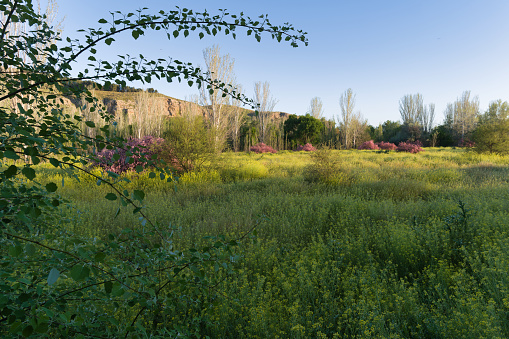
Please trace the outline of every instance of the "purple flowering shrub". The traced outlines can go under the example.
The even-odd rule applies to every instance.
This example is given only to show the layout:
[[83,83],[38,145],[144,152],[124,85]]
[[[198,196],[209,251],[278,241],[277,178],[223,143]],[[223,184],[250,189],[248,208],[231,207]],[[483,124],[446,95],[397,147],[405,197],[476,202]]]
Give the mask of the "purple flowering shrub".
[[385,150],[396,150],[397,148],[397,146],[393,143],[388,142],[384,142],[382,141],[377,144],[380,149]]
[[375,144],[373,140],[370,140],[365,142],[358,147],[359,150],[375,150],[379,149],[379,146],[376,144]]
[[311,143],[307,143],[304,145],[298,145],[298,147],[293,151],[316,151],[316,149],[317,148],[313,147]]
[[398,145],[397,150],[398,152],[402,152],[417,153],[423,151],[422,147],[422,143],[418,142],[412,143],[400,142]]
[[258,143],[258,144],[251,146],[250,150],[251,152],[260,153],[277,153],[277,151],[271,147],[263,143]]
[[[120,174],[131,170],[135,170],[137,166],[146,167],[147,163],[157,151],[155,146],[163,144],[164,139],[147,136],[145,138],[139,139],[132,138],[127,140],[122,147],[114,149],[102,149],[97,155],[93,165],[101,167],[102,169]],[[128,152],[132,153],[132,155],[128,156]]]
[[459,147],[473,148],[475,146],[475,142],[472,141],[468,139],[465,139],[461,138],[458,144]]

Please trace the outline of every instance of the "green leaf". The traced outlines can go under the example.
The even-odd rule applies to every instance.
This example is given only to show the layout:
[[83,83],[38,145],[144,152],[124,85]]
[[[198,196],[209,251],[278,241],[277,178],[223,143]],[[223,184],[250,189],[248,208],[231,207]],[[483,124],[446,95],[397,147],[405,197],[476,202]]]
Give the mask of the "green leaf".
[[56,159],[52,158],[49,159],[49,160],[51,164],[55,167],[59,167],[60,163],[60,161]]
[[125,292],[120,283],[117,282],[116,281],[114,285],[113,283],[112,294],[117,297],[119,296],[122,296]]
[[26,251],[27,255],[32,256],[36,253],[36,249],[34,245],[30,243],[28,243],[25,247],[25,253]]
[[104,24],[108,22],[106,19],[102,18],[98,21],[98,23]]
[[177,30],[176,30],[174,32],[173,30],[173,35],[176,39],[179,35],[179,31]]
[[20,246],[12,246],[10,247],[9,248],[9,255],[11,255],[13,257],[18,257],[23,251],[22,247]]
[[3,172],[7,179],[14,177],[17,173],[17,167],[14,165],[12,165],[8,167],[8,169]]
[[104,197],[108,200],[112,201],[117,199],[117,195],[113,193],[109,193]]
[[34,169],[30,167],[24,167],[22,170],[23,175],[27,178],[27,179],[32,180],[35,178],[36,174]]
[[104,288],[106,293],[109,294],[112,292],[113,284],[111,281],[108,281],[104,283]]
[[96,252],[95,258],[94,256],[95,260],[95,261],[100,262],[101,262],[106,258],[106,254],[103,252],[98,252],[97,254]]
[[156,177],[156,173],[152,172],[149,173],[149,178],[152,179]]
[[58,279],[60,275],[60,273],[56,268],[52,268],[49,273],[47,280],[48,285],[53,285]]
[[88,278],[90,273],[90,269],[88,267],[81,265],[77,264],[79,265],[76,265],[71,269],[70,274],[73,280],[78,281],[84,280],[84,279]]
[[20,157],[14,152],[10,150],[7,150],[3,153],[6,158],[16,160],[20,159]]
[[87,126],[91,128],[92,128],[96,127],[95,123],[91,121],[87,121],[85,122],[86,126]]
[[36,329],[36,332],[39,333],[44,333],[48,332],[49,328],[48,322],[42,322],[40,323],[39,323]]
[[133,197],[134,199],[139,201],[142,202],[145,196],[145,193],[143,191],[139,190],[134,190],[133,193]]
[[22,333],[24,337],[30,337],[33,332],[33,327],[30,325],[29,325],[23,329]]
[[55,183],[51,182],[52,183],[49,183],[45,186],[47,191],[50,192],[55,192],[57,189],[57,185]]

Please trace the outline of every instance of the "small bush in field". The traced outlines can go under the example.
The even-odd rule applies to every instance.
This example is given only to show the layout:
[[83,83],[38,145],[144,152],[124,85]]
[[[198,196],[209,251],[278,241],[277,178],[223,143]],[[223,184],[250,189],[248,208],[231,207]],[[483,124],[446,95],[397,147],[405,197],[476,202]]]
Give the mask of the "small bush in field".
[[316,151],[316,149],[317,148],[313,147],[311,143],[307,143],[304,145],[298,145],[298,147],[293,151]]
[[379,149],[379,146],[376,144],[375,144],[373,140],[370,140],[365,142],[357,148],[360,150],[375,150]]
[[259,143],[251,147],[250,150],[251,152],[260,153],[277,153],[277,151],[271,147],[263,143]]
[[380,149],[385,150],[396,150],[397,148],[397,146],[393,143],[388,142],[384,142],[382,141],[377,144]]
[[218,146],[215,142],[215,130],[207,127],[207,123],[203,116],[194,116],[189,114],[184,117],[174,117],[169,120],[167,128],[163,133],[165,142],[157,146],[159,155],[175,170],[179,173],[194,171],[200,171],[202,166],[213,159],[217,154],[216,150]]
[[[152,155],[156,154],[154,147],[155,146],[163,143],[164,139],[147,136],[141,139],[130,139],[124,144],[123,148],[109,149],[104,149],[99,152],[93,164],[93,165],[101,167],[102,169],[120,174],[131,170],[135,170],[137,166],[146,167],[146,160],[142,159],[150,159]],[[128,152],[133,153],[128,156]]]
[[336,159],[333,158],[333,152],[329,149],[321,149],[311,154],[313,162],[304,168],[304,177],[305,181],[312,183],[318,182],[330,185],[334,185],[347,182],[349,178],[348,174],[341,169]]
[[400,142],[397,148],[397,151],[400,152],[418,153],[424,150],[421,148],[422,144],[418,143],[410,143]]

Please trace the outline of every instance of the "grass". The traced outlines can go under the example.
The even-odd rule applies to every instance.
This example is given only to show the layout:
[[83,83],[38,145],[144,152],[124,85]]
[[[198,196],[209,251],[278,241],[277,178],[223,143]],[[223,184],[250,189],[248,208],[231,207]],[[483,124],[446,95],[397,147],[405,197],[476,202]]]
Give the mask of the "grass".
[[[419,154],[379,153],[372,151],[332,151],[329,155],[335,173],[342,173],[331,180],[305,180],[306,174],[318,165],[310,153],[255,154],[226,153],[202,172],[185,174],[176,185],[150,179],[142,172],[126,188],[146,190],[146,213],[163,227],[178,226],[177,246],[191,246],[202,241],[203,236],[219,234],[236,237],[257,224],[258,239],[243,246],[243,259],[238,264],[238,273],[216,287],[226,296],[207,312],[208,322],[202,333],[213,337],[256,338],[366,338],[370,337],[405,338],[503,338],[509,335],[509,158],[434,147]],[[118,203],[104,200],[108,188],[83,177],[79,183],[68,178],[58,192],[73,202],[61,210],[73,232],[102,238],[127,226],[139,227],[138,221],[127,208],[114,218]],[[48,165],[39,165],[41,182],[62,182],[62,173]],[[174,318],[185,316],[177,313]]]

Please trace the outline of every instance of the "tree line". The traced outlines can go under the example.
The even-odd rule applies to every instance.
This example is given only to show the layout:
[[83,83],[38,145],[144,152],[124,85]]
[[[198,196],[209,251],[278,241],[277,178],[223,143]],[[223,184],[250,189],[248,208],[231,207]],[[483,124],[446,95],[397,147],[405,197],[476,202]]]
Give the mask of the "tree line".
[[[305,115],[283,114],[274,111],[277,101],[272,94],[269,82],[255,82],[252,100],[258,110],[254,112],[242,107],[243,103],[234,97],[202,88],[197,96],[192,97],[180,116],[164,120],[165,110],[154,98],[152,90],[137,90],[133,117],[119,114],[115,118],[117,132],[124,137],[136,137],[151,136],[176,139],[186,139],[173,134],[190,129],[199,129],[192,133],[196,142],[206,145],[217,153],[227,150],[238,151],[248,151],[254,144],[263,143],[277,150],[290,150],[307,143],[325,146],[335,149],[346,149],[357,148],[367,141],[396,143],[417,143],[429,147],[472,146],[476,144],[480,150],[502,153],[505,148],[499,145],[507,138],[508,103],[501,100],[492,102],[486,112],[480,112],[479,98],[466,91],[446,107],[443,123],[435,125],[436,112],[434,103],[425,103],[421,93],[403,95],[399,102],[400,121],[387,120],[377,126],[369,125],[361,112],[355,109],[356,95],[350,87],[339,98],[340,113],[331,119],[323,118],[323,104],[319,97],[313,97]],[[218,45],[203,50],[206,68],[210,77],[215,80],[231,83],[237,92],[243,93],[243,87],[236,82],[234,71],[234,59],[227,54],[221,55]],[[81,108],[81,114],[93,120],[95,115],[87,111],[87,102]],[[87,89],[98,85],[92,82],[86,82]],[[100,124],[99,117],[95,123]]]

